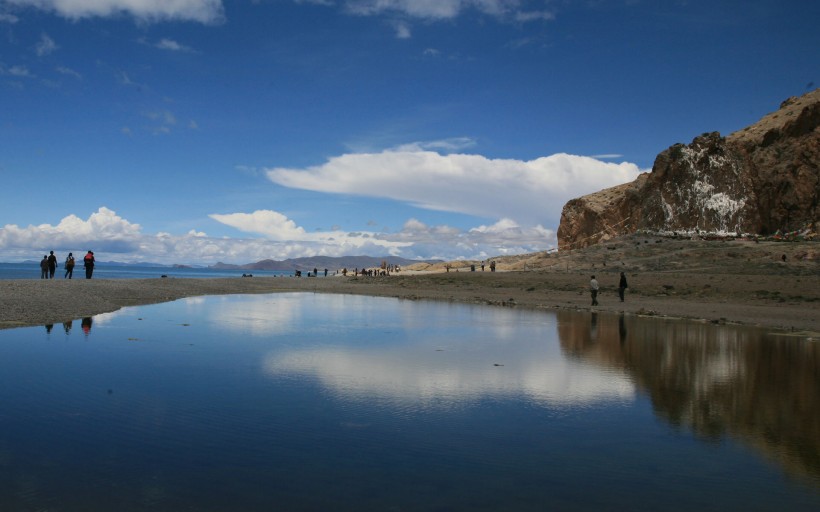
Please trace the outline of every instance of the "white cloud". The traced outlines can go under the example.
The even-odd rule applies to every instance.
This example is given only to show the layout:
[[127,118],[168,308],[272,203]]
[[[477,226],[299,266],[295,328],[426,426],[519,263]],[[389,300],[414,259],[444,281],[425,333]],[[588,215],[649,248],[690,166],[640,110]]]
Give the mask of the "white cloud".
[[429,141],[415,142],[399,146],[393,150],[404,151],[413,151],[428,150],[446,153],[450,153],[464,150],[476,145],[475,141],[468,137],[455,137],[433,141]]
[[289,219],[284,214],[269,210],[260,210],[252,213],[214,214],[209,215],[212,219],[245,232],[260,234],[274,240],[302,240],[305,236],[305,229],[296,226],[295,222]]
[[54,250],[59,254],[92,250],[103,260],[200,264],[212,264],[217,262],[246,263],[269,259],[283,259],[309,256],[390,255],[413,259],[484,259],[496,255],[530,253],[555,247],[554,232],[541,227],[525,228],[509,220],[465,231],[449,226],[429,226],[415,219],[408,220],[402,230],[395,233],[363,232],[345,232],[335,227],[330,231],[308,232],[279,212],[264,210],[251,213],[214,214],[209,216],[214,220],[247,233],[262,234],[265,238],[217,238],[208,236],[204,231],[193,229],[182,235],[166,233],[146,234],[139,225],[121,217],[109,208],[103,207],[84,220],[73,214],[66,216],[56,225],[45,224],[22,227],[11,224],[0,227],[0,261],[16,261],[39,258],[43,251]]
[[557,154],[528,161],[509,159],[490,159],[476,154],[444,154],[420,149],[418,145],[406,145],[398,149],[372,153],[354,153],[331,158],[324,164],[304,169],[274,168],[267,171],[268,178],[275,183],[286,187],[330,193],[360,195],[392,199],[426,209],[455,212],[493,219],[507,218],[528,226],[557,226],[562,207],[569,199],[634,180],[641,171],[636,165],[629,163],[610,163],[583,156]]
[[155,111],[143,113],[144,117],[148,118],[156,124],[150,128],[152,133],[156,135],[163,135],[171,133],[172,128],[177,124],[176,116],[169,111],[163,110],[161,111]]
[[176,41],[167,38],[163,38],[155,45],[157,48],[170,51],[189,53],[193,52],[192,48],[181,44]]
[[[290,226],[292,238],[279,240],[239,238],[209,238],[204,232],[192,229],[184,235],[173,235],[168,233],[146,234],[142,232],[140,225],[127,221],[108,208],[102,207],[85,221],[73,214],[66,217],[56,226],[47,224],[23,227],[11,224],[0,227],[0,261],[15,261],[38,258],[43,251],[54,250],[59,254],[93,250],[101,261],[111,259],[135,262],[197,263],[210,264],[218,262],[246,263],[267,259],[281,259],[316,255],[339,256],[354,254],[384,255],[393,253],[405,244],[376,239],[366,236],[336,232],[304,234],[304,230],[276,212],[248,214],[258,222],[271,218],[281,226]],[[245,229],[253,228],[255,224],[242,214],[218,216],[220,221],[227,220]]]
[[0,63],[0,75],[6,75],[15,77],[20,78],[33,78],[36,76],[31,73],[27,67],[18,65],[6,68]]
[[541,21],[550,21],[555,19],[555,15],[551,12],[547,11],[520,11],[515,13],[514,17],[516,21],[520,22]]
[[5,23],[14,24],[20,21],[18,17],[11,14],[5,13],[0,13],[0,23]]
[[455,18],[470,9],[475,9],[484,14],[503,19],[510,19],[519,22],[526,22],[540,20],[551,20],[555,18],[551,12],[542,10],[522,10],[522,5],[530,3],[525,0],[346,0],[344,4],[349,13],[363,16],[388,15],[400,15],[417,18],[436,20],[445,20]]
[[46,56],[56,51],[59,47],[47,34],[43,33],[39,42],[35,46],[35,52],[38,57]]
[[76,250],[86,248],[91,245],[101,246],[110,251],[124,252],[137,248],[136,239],[140,232],[140,226],[129,222],[118,216],[114,211],[102,206],[85,221],[73,214],[63,218],[57,226],[46,224],[22,228],[16,225],[6,225],[0,228],[0,244],[7,253],[21,253],[21,249],[27,254],[53,248],[72,248]]
[[554,230],[546,229],[541,226],[523,227],[509,219],[502,219],[490,226],[481,226],[465,231],[446,225],[429,226],[416,219],[409,219],[398,234],[379,234],[381,238],[393,241],[399,241],[409,244],[402,251],[402,256],[411,258],[455,260],[479,260],[494,256],[533,253],[557,247],[557,242]]
[[79,80],[82,80],[82,75],[78,72],[70,68],[61,66],[54,69],[59,73],[65,75],[70,76]]
[[446,19],[456,17],[467,2],[463,0],[347,0],[346,6],[349,11],[358,15],[374,15],[384,13],[400,13],[419,18]]
[[411,39],[412,35],[410,27],[407,23],[401,22],[395,23],[396,37],[399,39]]
[[23,7],[29,7],[55,13],[60,16],[71,19],[79,19],[93,17],[107,17],[125,14],[145,22],[155,22],[171,20],[192,21],[203,23],[218,23],[224,19],[224,10],[221,0],[4,0],[8,4]]

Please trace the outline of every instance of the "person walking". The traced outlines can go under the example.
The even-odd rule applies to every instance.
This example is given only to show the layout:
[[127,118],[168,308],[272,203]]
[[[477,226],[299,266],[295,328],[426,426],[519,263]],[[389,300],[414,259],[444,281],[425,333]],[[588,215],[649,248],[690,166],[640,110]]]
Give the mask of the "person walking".
[[599,284],[594,275],[592,274],[590,282],[590,290],[592,302],[591,305],[596,307],[598,304],[597,297],[599,289]]
[[621,271],[618,289],[619,296],[621,302],[624,302],[625,290],[628,286],[626,277],[623,271],[622,273]]
[[93,273],[95,262],[94,253],[89,250],[83,259],[86,276],[86,279],[91,279]]
[[49,279],[53,279],[56,271],[57,263],[57,258],[54,254],[54,251],[50,251],[50,253],[48,257]]
[[47,279],[48,277],[48,268],[49,264],[47,255],[44,255],[44,256],[40,263],[41,273],[41,279]]
[[72,279],[73,273],[73,269],[75,265],[75,260],[73,256],[73,253],[69,253],[68,257],[67,257],[64,265],[65,269],[65,273],[64,278]]

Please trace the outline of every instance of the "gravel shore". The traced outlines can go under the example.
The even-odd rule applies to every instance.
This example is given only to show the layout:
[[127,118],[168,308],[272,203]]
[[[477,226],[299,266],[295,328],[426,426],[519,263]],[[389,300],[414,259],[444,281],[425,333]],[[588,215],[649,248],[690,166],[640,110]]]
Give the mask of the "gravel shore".
[[820,275],[784,276],[646,272],[628,276],[630,281],[625,303],[620,303],[617,294],[617,273],[599,274],[598,279],[601,283],[600,305],[592,309],[587,288],[589,276],[586,272],[552,272],[530,271],[496,272],[452,272],[431,273],[403,272],[397,275],[378,277],[340,277],[296,278],[292,277],[214,278],[203,279],[179,278],[84,280],[0,280],[0,328],[53,324],[117,310],[123,307],[165,302],[191,296],[291,292],[355,294],[417,300],[433,300],[536,309],[571,309],[697,319],[705,321],[754,325],[770,329],[792,331],[816,339],[820,330]]

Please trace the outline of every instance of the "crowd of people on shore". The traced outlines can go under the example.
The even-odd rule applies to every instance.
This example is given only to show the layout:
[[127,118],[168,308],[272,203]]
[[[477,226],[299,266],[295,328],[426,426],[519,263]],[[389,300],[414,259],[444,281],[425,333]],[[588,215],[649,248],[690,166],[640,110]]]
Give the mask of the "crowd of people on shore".
[[[49,254],[44,256],[40,263],[41,273],[41,279],[53,279],[57,268],[57,258],[52,249]],[[89,250],[83,258],[83,265],[85,270],[86,278],[91,280],[95,264],[94,252]],[[73,271],[76,263],[73,253],[70,252],[66,258],[63,267],[65,271],[64,279],[72,279],[73,275]]]

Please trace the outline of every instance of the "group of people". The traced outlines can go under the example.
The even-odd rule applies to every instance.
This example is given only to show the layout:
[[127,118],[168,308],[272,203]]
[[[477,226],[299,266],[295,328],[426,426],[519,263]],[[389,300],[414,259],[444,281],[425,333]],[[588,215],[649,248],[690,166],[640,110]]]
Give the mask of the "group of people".
[[[57,259],[53,250],[48,256],[44,256],[40,263],[41,271],[41,279],[53,279],[57,268]],[[94,253],[89,250],[83,259],[83,263],[86,275],[86,279],[91,279],[93,273],[95,262]],[[75,260],[73,253],[69,253],[64,263],[65,272],[64,279],[72,279]]]
[[[597,298],[599,290],[599,284],[594,274],[593,276],[592,274],[590,282],[590,290],[592,302],[591,306],[597,306],[598,304]],[[618,291],[620,302],[624,302],[625,295],[625,291],[628,286],[626,277],[624,272],[620,272],[620,278],[618,287]]]

